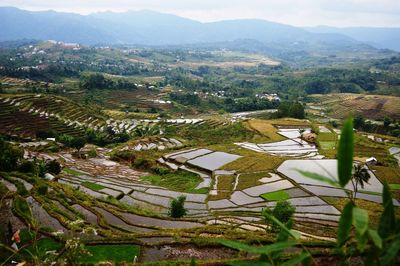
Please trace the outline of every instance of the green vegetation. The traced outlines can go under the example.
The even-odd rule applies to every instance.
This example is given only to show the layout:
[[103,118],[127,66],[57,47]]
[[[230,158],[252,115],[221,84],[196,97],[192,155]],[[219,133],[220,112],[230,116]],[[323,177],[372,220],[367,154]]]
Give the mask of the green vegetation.
[[271,224],[271,230],[275,232],[277,232],[281,230],[282,229],[280,225],[273,220],[275,219],[271,219],[271,216],[277,219],[280,223],[285,224],[287,224],[292,221],[292,217],[295,212],[295,207],[291,205],[291,203],[285,200],[281,200],[283,201],[278,201],[274,208],[272,210],[268,208],[263,209],[262,214],[263,215],[265,220]]
[[322,132],[318,133],[318,141],[323,142],[327,142],[336,141],[337,139],[337,135],[334,133],[325,133]]
[[186,196],[180,196],[177,198],[173,199],[170,203],[170,207],[168,213],[169,216],[175,218],[180,218],[186,215],[187,211],[184,206],[185,200],[186,200]]
[[13,203],[13,207],[16,213],[26,221],[29,222],[31,222],[33,218],[32,217],[32,213],[30,208],[27,202],[24,198],[17,196],[19,197],[16,197]]
[[320,141],[319,143],[320,147],[324,150],[330,150],[335,149],[336,145],[336,142],[334,141]]
[[261,194],[261,195],[259,196],[268,201],[283,201],[289,199],[289,195],[286,191],[282,190],[280,191],[278,191]]
[[389,184],[389,187],[393,190],[400,190],[400,184]]
[[43,196],[47,194],[48,190],[48,186],[45,184],[40,185],[37,189],[38,193]]
[[62,247],[63,245],[59,242],[55,241],[54,239],[48,238],[42,238],[44,239],[40,239],[33,245],[31,245],[26,248],[22,249],[20,252],[22,257],[32,259],[32,255],[37,256],[42,259],[44,260],[48,257],[47,252],[52,251],[59,251]]
[[154,185],[158,185],[177,191],[188,192],[193,191],[196,186],[203,180],[196,174],[181,170],[176,171],[168,171],[166,174],[152,175],[142,177],[142,180],[147,181]]
[[46,168],[49,173],[57,175],[61,172],[61,167],[60,163],[55,160],[53,160],[51,161],[46,164]]
[[84,174],[80,172],[73,169],[71,169],[66,167],[62,169],[64,170],[63,171],[67,173],[72,175],[77,176],[83,175]]
[[275,114],[277,118],[288,117],[290,117],[300,119],[304,119],[305,117],[305,112],[304,105],[298,102],[283,102],[278,106],[278,110],[276,114]]
[[131,263],[134,259],[140,255],[140,246],[136,245],[124,244],[119,244],[117,245],[104,245],[86,246],[87,251],[92,255],[87,255],[82,257],[80,261],[81,263],[90,264],[95,264],[102,261],[111,261],[118,265],[123,262]]
[[98,191],[105,188],[105,187],[99,184],[94,183],[86,181],[87,182],[82,182],[81,184],[86,187],[95,191]]
[[383,182],[385,181],[389,183],[400,183],[400,168],[391,166],[393,167],[378,165],[372,165],[368,167],[375,171],[375,175]]
[[5,196],[8,191],[9,191],[7,187],[2,183],[0,183],[0,195]]
[[84,77],[81,78],[80,87],[86,90],[103,89],[124,89],[133,90],[138,88],[135,84],[125,80],[121,79],[116,82],[110,79],[106,78],[101,74],[91,74],[90,76]]
[[0,171],[9,171],[17,168],[18,164],[22,159],[23,155],[23,150],[16,147],[15,147],[8,142],[6,142],[0,135]]

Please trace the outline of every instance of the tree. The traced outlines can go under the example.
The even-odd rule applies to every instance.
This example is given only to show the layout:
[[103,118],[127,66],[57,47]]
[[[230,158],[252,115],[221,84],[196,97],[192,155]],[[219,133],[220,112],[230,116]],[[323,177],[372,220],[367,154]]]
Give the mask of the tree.
[[294,118],[303,119],[305,118],[305,112],[304,107],[301,103],[297,102],[293,104],[290,109],[290,114],[288,115]]
[[392,121],[389,117],[385,116],[384,119],[383,124],[384,122],[384,127],[388,127],[392,122]]
[[61,171],[61,167],[60,163],[55,160],[53,160],[51,161],[46,164],[46,168],[48,172],[53,174],[58,175]]
[[81,157],[80,152],[80,151],[85,145],[87,141],[86,142],[86,137],[75,137],[68,135],[62,135],[59,137],[59,141],[68,147],[77,149],[78,153],[78,156]]
[[179,197],[172,200],[170,204],[170,208],[168,213],[170,217],[176,218],[180,218],[186,215],[187,211],[184,207],[184,203],[186,199],[186,196],[179,196]]
[[272,215],[273,216],[282,223],[286,224],[291,220],[293,215],[295,211],[295,207],[291,205],[291,203],[287,201],[278,201],[273,210],[267,208],[263,209],[263,213],[262,213],[264,217],[267,222],[272,222],[271,230],[275,232],[279,231],[280,230],[280,226],[275,223],[268,218]]
[[81,157],[80,150],[84,147],[86,143],[86,139],[83,137],[76,137],[72,139],[71,146],[72,147],[76,149],[77,149],[78,155],[80,159]]
[[36,168],[36,164],[34,162],[26,160],[25,160],[20,164],[19,169],[19,171],[26,173],[35,173],[37,169]]
[[47,165],[45,161],[43,160],[37,160],[35,157],[34,162],[35,164],[37,169],[36,172],[39,177],[45,177],[45,175],[47,171]]
[[304,119],[305,117],[305,112],[303,104],[302,104],[298,102],[283,102],[278,106],[278,110],[276,114],[276,115],[278,118],[285,117],[291,117],[300,119]]
[[10,144],[11,143],[7,142],[0,137],[0,170],[5,171],[10,171],[15,169],[18,165],[18,164],[23,157],[23,150]]
[[114,85],[113,81],[104,77],[103,75],[99,74],[93,74],[89,76],[84,78],[83,78],[80,84],[80,87],[87,90],[100,89],[111,89],[115,86]]
[[357,115],[354,119],[354,128],[359,129],[361,129],[365,127],[365,120],[360,114],[358,117]]
[[368,182],[370,178],[370,175],[367,168],[364,166],[360,164],[356,164],[355,166],[354,164],[354,168],[352,177],[351,182],[353,186],[354,191],[353,196],[353,201],[356,197],[356,196],[358,189],[358,184],[360,184],[361,188],[364,188],[364,184]]

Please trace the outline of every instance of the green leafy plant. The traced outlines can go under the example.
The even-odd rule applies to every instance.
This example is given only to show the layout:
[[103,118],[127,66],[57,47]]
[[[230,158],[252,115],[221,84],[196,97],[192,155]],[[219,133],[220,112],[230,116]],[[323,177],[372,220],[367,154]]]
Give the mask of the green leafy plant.
[[53,160],[46,163],[46,169],[49,173],[57,175],[61,172],[61,169],[62,171],[60,163],[55,160]]
[[170,204],[169,215],[170,216],[174,218],[180,218],[186,215],[187,210],[184,207],[184,203],[186,199],[186,197],[184,196],[180,196],[172,200]]
[[[235,241],[229,240],[219,240],[220,243],[228,247],[253,254],[258,254],[260,255],[258,259],[254,261],[241,261],[232,263],[229,265],[266,265],[270,266],[275,265],[283,265],[287,266],[300,264],[303,265],[312,265],[312,258],[310,253],[305,246],[303,246],[299,240],[300,236],[297,232],[291,230],[293,223],[291,219],[286,226],[273,216],[267,213],[265,215],[272,221],[278,225],[281,229],[281,230],[273,244],[266,246],[260,246],[258,247]],[[296,254],[292,254],[292,256],[283,256],[285,250],[294,247],[301,247],[302,251]]]
[[352,183],[354,192],[352,196],[353,200],[357,197],[356,196],[358,189],[358,185],[360,185],[362,189],[363,187],[364,189],[364,184],[369,182],[370,176],[370,175],[367,168],[360,164],[356,164],[355,166],[354,164],[354,172],[352,177],[351,182]]
[[279,232],[281,228],[280,227],[277,223],[273,222],[269,217],[273,216],[274,217],[284,224],[286,224],[290,221],[291,221],[292,217],[295,212],[295,207],[291,205],[291,203],[287,201],[278,201],[276,205],[272,210],[267,208],[263,210],[262,214],[267,222],[271,222],[272,223],[271,228],[271,230],[275,232]]

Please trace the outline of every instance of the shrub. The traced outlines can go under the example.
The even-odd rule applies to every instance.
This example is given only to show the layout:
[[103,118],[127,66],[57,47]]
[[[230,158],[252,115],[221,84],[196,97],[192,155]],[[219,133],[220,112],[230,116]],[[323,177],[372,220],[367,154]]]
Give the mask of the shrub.
[[46,195],[48,191],[48,186],[44,184],[42,185],[40,185],[37,190],[40,195]]
[[165,175],[170,173],[171,172],[168,168],[164,167],[156,166],[152,168],[152,172],[153,170],[156,174],[161,175]]
[[90,149],[87,154],[89,154],[87,155],[91,158],[93,158],[97,156],[97,152],[96,149],[92,148],[94,149]]
[[61,172],[61,167],[60,163],[55,160],[54,160],[52,161],[51,161],[47,163],[46,164],[46,168],[47,172],[57,175]]
[[36,134],[36,138],[40,139],[53,138],[57,137],[58,133],[53,130],[49,130],[51,131],[37,131]]
[[8,142],[4,141],[0,136],[0,170],[7,171],[14,170],[18,164],[18,163],[23,157],[23,150],[19,148],[15,147]]
[[150,167],[150,162],[146,159],[142,158],[138,158],[134,161],[133,166],[137,168],[145,169]]
[[21,217],[27,221],[31,221],[32,219],[32,215],[31,210],[27,202],[24,198],[20,197],[16,197],[13,203],[13,206],[16,213]]
[[36,165],[37,169],[37,175],[40,177],[44,177],[46,173],[47,169],[47,165],[45,161],[43,160],[38,160],[34,159],[36,160],[34,161]]
[[8,192],[8,188],[2,183],[0,183],[0,195],[4,196]]
[[184,196],[179,196],[179,197],[172,200],[170,204],[170,208],[168,213],[170,217],[176,218],[180,218],[186,215],[187,211],[184,207],[184,203],[186,199],[186,197]]
[[[281,222],[281,223],[286,224],[290,221],[295,211],[295,207],[291,205],[291,203],[287,201],[278,201],[276,205],[272,211],[269,209],[264,209],[263,212],[264,217],[267,222],[271,222],[271,221],[268,217],[270,216],[268,215],[272,215]],[[280,226],[273,222],[272,222],[272,226],[271,230],[276,232],[280,230]]]
[[25,160],[19,165],[19,171],[20,171],[24,173],[36,173],[36,164],[34,162]]
[[111,155],[111,159],[117,161],[123,160],[124,161],[134,162],[136,157],[133,151],[127,150],[118,150]]

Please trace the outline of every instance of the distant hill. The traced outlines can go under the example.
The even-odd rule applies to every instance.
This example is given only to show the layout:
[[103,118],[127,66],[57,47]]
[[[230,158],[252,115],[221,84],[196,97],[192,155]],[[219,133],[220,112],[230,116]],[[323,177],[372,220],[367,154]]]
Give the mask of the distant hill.
[[140,11],[130,11],[122,13],[106,12],[95,13],[87,16],[76,14],[51,11],[32,12],[10,7],[0,7],[0,41],[6,41],[22,39],[37,39],[41,40],[52,39],[67,42],[77,42],[88,45],[103,44],[129,44],[152,45],[174,45],[225,42],[231,42],[239,39],[254,40],[277,47],[297,50],[328,49],[334,48],[345,49],[370,49],[372,48],[343,34],[333,33],[314,33],[301,28],[262,20],[252,19],[231,20],[208,23],[204,23],[168,14],[164,14],[146,10]]
[[317,27],[312,27],[304,28],[308,31],[316,33],[331,33],[342,34],[354,39],[371,45],[377,48],[385,48],[394,50],[400,52],[400,28],[385,28],[363,27],[359,27],[339,28],[323,26],[319,26]]

